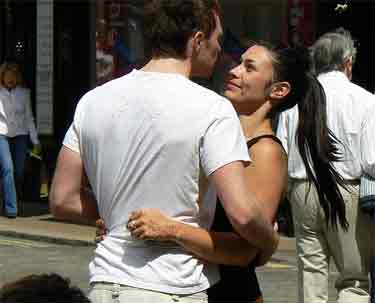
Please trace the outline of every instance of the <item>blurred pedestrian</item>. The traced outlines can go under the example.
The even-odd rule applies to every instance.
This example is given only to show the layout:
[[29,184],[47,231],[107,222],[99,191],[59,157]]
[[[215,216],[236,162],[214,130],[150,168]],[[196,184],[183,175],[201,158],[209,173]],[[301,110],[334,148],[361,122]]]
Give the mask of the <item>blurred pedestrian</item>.
[[[340,274],[336,282],[336,288],[338,292],[338,302],[343,303],[364,302],[368,303],[370,299],[368,274],[374,242],[370,231],[373,227],[368,216],[358,209],[360,177],[366,173],[374,176],[375,160],[374,131],[371,125],[375,111],[375,99],[373,95],[352,82],[352,71],[357,51],[350,33],[342,29],[322,35],[311,48],[314,70],[327,96],[326,114],[329,128],[341,143],[337,154],[343,159],[333,165],[343,180],[340,191],[345,201],[345,209],[339,214],[347,219],[346,223],[338,225],[331,219],[334,205],[319,204],[319,188],[328,184],[326,180],[311,186],[307,179],[307,173],[296,145],[296,132],[301,124],[296,107],[281,115],[278,133],[288,153],[288,172],[290,179],[290,187],[289,198],[292,205],[295,227],[299,273],[299,302],[305,303],[328,302],[328,284],[330,261],[332,257]],[[325,142],[321,141],[321,146],[325,149]]]
[[24,86],[23,78],[19,66],[14,63],[3,63],[0,67],[0,175],[4,200],[5,215],[9,218],[15,218],[18,212],[17,207],[18,194],[20,194],[24,173],[25,162],[28,148],[29,138],[30,138],[36,150],[40,150],[40,146],[31,109],[30,98],[30,90]]
[[29,275],[15,281],[8,283],[1,287],[0,292],[0,302],[3,303],[77,303],[90,303],[90,301],[81,289],[70,284],[70,280],[55,273],[49,274]]

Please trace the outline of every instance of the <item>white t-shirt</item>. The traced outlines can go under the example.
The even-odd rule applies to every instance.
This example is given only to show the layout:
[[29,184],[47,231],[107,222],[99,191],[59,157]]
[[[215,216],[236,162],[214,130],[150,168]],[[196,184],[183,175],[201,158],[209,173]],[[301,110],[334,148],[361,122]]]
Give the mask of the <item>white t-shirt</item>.
[[[318,78],[324,89],[326,95],[327,105],[327,123],[329,128],[342,144],[337,145],[342,156],[342,161],[333,163],[336,170],[345,180],[355,180],[360,178],[363,172],[375,177],[375,149],[374,130],[375,96],[359,86],[349,81],[344,73],[337,71],[334,71],[322,74]],[[307,179],[306,171],[296,143],[295,136],[298,125],[298,108],[296,106],[291,109],[282,113],[280,116],[277,134],[288,154],[288,170],[290,178],[301,179]]]
[[200,164],[207,176],[224,165],[234,161],[249,161],[248,152],[238,118],[230,102],[215,93],[196,84],[181,75],[145,72],[133,70],[130,74],[109,82],[87,93],[80,101],[77,107],[73,123],[67,133],[63,144],[81,155],[91,185],[97,199],[100,214],[109,229],[109,235],[97,246],[94,259],[90,266],[91,282],[101,281],[117,283],[135,287],[176,294],[188,294],[204,290],[218,280],[217,266],[199,260],[179,247],[148,241],[137,241],[131,238],[125,226],[131,212],[141,208],[156,208],[178,220],[197,226],[208,226],[212,218],[211,207],[198,205]]

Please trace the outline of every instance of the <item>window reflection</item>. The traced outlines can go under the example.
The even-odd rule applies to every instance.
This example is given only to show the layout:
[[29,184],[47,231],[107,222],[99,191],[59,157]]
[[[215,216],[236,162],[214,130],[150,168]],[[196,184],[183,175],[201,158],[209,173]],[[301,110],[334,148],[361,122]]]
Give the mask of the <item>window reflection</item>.
[[144,48],[142,24],[139,14],[140,8],[136,5],[130,3],[130,1],[106,1],[102,0],[97,2],[96,27],[96,74],[97,84],[100,85],[108,81],[126,74],[135,68],[139,67],[144,62]]

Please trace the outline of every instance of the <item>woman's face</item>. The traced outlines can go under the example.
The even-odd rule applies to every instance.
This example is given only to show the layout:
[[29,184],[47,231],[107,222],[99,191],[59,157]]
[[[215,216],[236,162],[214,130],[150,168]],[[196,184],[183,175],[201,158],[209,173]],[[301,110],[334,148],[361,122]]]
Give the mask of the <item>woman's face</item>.
[[272,82],[273,72],[273,67],[271,58],[266,48],[258,45],[254,45],[247,50],[241,57],[241,63],[230,71],[225,91],[225,96],[231,101],[238,113],[253,113],[267,100]]
[[17,84],[17,76],[15,72],[13,71],[6,71],[4,74],[3,81],[3,85],[8,89],[13,89]]

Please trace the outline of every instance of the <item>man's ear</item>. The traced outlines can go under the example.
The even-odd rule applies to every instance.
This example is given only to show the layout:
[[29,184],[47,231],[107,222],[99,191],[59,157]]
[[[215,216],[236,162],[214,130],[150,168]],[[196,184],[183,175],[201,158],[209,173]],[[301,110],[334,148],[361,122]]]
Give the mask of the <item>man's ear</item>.
[[202,43],[205,38],[205,34],[201,31],[198,31],[192,35],[188,42],[186,53],[187,57],[191,57],[195,56],[199,53]]
[[284,98],[290,93],[291,89],[289,82],[283,82],[278,82],[271,85],[269,92],[269,97],[272,99],[276,100],[280,100]]
[[192,49],[195,53],[199,53],[200,49],[205,38],[205,34],[201,31],[197,31],[192,37],[191,41],[192,43]]
[[352,76],[353,62],[353,57],[351,56],[345,60],[344,67],[344,72],[346,76],[347,76],[349,80],[352,80]]

